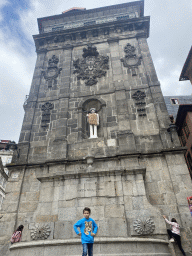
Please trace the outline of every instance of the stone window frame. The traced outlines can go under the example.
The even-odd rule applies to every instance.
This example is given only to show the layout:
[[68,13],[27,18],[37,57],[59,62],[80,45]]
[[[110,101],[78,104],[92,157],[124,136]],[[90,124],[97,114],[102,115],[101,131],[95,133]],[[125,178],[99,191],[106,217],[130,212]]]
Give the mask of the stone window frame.
[[170,100],[172,105],[179,105],[180,103],[179,104],[179,99],[177,98],[171,98]]

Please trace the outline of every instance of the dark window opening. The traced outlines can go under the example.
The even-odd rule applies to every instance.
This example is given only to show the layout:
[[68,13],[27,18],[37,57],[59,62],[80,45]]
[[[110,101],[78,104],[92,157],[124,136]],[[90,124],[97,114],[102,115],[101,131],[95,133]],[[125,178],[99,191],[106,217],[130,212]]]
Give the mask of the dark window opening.
[[179,103],[178,99],[171,99],[171,103],[174,105],[179,105]]

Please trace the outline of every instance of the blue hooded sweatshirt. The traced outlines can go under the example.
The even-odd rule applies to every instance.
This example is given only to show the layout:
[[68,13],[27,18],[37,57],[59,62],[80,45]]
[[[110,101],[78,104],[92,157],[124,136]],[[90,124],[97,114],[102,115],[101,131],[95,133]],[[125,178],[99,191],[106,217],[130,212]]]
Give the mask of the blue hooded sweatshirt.
[[81,233],[81,238],[82,244],[87,243],[94,243],[94,238],[95,237],[91,236],[91,232],[92,233],[96,234],[98,229],[97,225],[93,219],[91,218],[88,219],[84,218],[78,221],[74,225],[74,229],[77,235],[78,234],[80,233],[78,229],[77,229],[79,226]]

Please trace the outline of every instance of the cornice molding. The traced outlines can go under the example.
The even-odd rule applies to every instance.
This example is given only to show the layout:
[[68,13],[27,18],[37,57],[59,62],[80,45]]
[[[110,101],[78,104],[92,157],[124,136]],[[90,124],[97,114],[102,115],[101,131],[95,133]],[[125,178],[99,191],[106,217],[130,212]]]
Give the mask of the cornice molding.
[[[99,158],[94,158],[94,162],[105,161],[110,160],[108,161],[120,159],[137,157],[140,158],[150,157],[159,156],[165,156],[169,154],[184,154],[186,151],[186,147],[178,147],[176,148],[168,148],[157,151],[156,150],[147,152],[140,152],[136,151],[131,153],[123,154],[119,154],[114,156],[110,156]],[[30,168],[44,167],[52,165],[72,165],[77,163],[80,164],[85,164],[87,163],[86,159],[81,158],[83,159],[73,159],[75,160],[69,159],[63,159],[53,160],[41,162],[28,163],[24,163],[18,164],[20,163],[15,164],[13,163],[6,166],[10,171],[13,170],[20,169],[21,167]]]
[[131,2],[115,5],[108,6],[104,7],[96,8],[88,10],[83,10],[79,12],[67,12],[57,15],[40,18],[36,19],[38,20],[38,25],[40,33],[41,33],[42,29],[42,22],[50,20],[55,20],[66,17],[73,16],[78,16],[83,14],[84,15],[98,12],[111,10],[113,9],[117,9],[124,8],[132,6],[140,6],[140,16],[143,17],[144,13],[144,2],[143,0],[141,1],[137,1]]
[[122,40],[122,39],[143,37],[147,38],[149,35],[149,29],[150,17],[143,17],[141,18],[137,18],[124,21],[118,21],[105,24],[99,24],[91,26],[76,28],[60,31],[51,32],[37,35],[33,36],[35,43],[37,52],[44,52],[52,50],[63,49],[63,48],[68,49],[78,46],[86,44],[91,41],[95,43],[100,43],[112,40]]

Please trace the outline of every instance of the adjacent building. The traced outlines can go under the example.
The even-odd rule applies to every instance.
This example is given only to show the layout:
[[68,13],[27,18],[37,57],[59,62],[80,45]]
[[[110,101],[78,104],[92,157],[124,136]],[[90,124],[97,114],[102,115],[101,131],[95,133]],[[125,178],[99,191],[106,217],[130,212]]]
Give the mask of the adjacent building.
[[180,81],[190,80],[191,84],[192,82],[192,46],[191,48],[188,55],[182,70],[179,80]]
[[192,95],[187,95],[189,96],[164,96],[165,101],[168,112],[171,118],[172,115],[173,117],[173,121],[177,127],[177,130],[181,145],[187,148],[187,150],[185,153],[185,157],[191,178],[192,178]]
[[181,96],[164,96],[165,103],[167,108],[167,110],[169,114],[169,115],[173,115],[174,119],[176,120],[177,115],[178,111],[180,105],[185,105],[185,104],[189,105],[192,104],[192,95],[185,95]]
[[180,140],[182,146],[186,146],[187,148],[187,150],[185,154],[185,158],[187,163],[191,178],[192,178],[192,104],[187,104],[183,105],[179,105],[178,113],[177,114],[176,123],[175,123],[177,127]]

